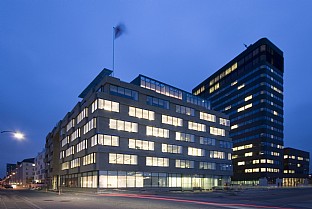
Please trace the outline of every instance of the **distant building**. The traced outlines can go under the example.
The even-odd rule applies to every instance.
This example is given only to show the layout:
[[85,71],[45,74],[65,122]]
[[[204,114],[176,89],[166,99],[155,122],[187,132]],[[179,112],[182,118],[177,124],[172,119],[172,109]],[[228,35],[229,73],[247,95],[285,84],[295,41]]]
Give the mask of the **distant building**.
[[60,132],[61,130],[61,120],[54,128],[46,137],[45,152],[46,150],[45,156],[45,160],[46,178],[46,182],[48,189],[50,189],[54,190],[58,189],[60,174],[59,175],[60,169],[60,135],[64,135]]
[[45,161],[45,149],[37,155],[34,161],[35,165],[35,170],[34,181],[36,183],[46,183],[46,178]]
[[283,52],[276,46],[266,38],[262,38],[249,46],[240,54],[192,90],[194,94],[210,100],[212,109],[229,115],[231,123],[230,137],[233,139],[233,162],[234,174],[232,179],[233,183],[242,184],[264,185],[268,184],[281,184],[283,173],[283,128],[283,117],[284,113],[283,108],[283,85],[284,63]]
[[[229,185],[232,172],[231,158],[232,148],[232,142],[228,136],[229,128],[229,121],[226,115],[210,109],[208,101],[179,89],[147,77],[140,75],[130,83],[123,82],[116,78],[110,76],[112,71],[104,69],[79,96],[82,100],[64,118],[61,123],[61,130],[56,131],[47,137],[47,143],[58,140],[56,134],[60,134],[60,149],[57,153],[58,146],[53,146],[53,154],[58,153],[59,161],[61,165],[60,172],[61,187],[90,188],[104,189],[109,188],[163,188],[186,189],[210,189],[215,186]],[[47,150],[48,154],[52,150]]]
[[8,163],[6,165],[6,176],[7,176],[11,175],[14,170],[16,169],[16,164],[12,164]]
[[308,184],[309,172],[310,154],[311,153],[300,150],[292,148],[284,148],[284,171],[283,186],[294,186]]
[[25,159],[21,162],[17,162],[16,167],[12,175],[10,182],[11,183],[26,187],[30,186],[31,182],[32,184],[34,180],[35,171],[34,170],[35,166],[34,162],[34,158],[27,158],[29,159]]

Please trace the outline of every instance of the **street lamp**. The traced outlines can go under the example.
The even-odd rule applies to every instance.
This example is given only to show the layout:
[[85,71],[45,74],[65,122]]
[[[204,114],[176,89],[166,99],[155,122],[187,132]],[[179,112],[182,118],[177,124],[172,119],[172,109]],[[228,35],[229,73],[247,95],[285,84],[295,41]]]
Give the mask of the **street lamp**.
[[25,137],[23,133],[16,131],[2,131],[0,132],[1,134],[4,133],[12,133],[14,138],[18,139],[19,140],[25,139],[23,138]]

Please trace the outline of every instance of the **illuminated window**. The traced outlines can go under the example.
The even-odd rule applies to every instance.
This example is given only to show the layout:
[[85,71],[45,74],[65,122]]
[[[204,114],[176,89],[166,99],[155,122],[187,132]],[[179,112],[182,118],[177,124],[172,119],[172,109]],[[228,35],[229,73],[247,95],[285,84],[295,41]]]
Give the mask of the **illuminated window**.
[[87,165],[96,163],[96,154],[94,153],[92,153],[83,157],[82,158],[82,163],[83,165]]
[[137,165],[137,155],[121,154],[113,153],[109,153],[109,163],[112,164],[122,164],[133,165]]
[[146,157],[146,166],[164,167],[169,167],[169,159],[167,158],[151,157]]
[[238,162],[237,165],[240,166],[245,165],[245,161],[240,161],[242,162]]
[[243,84],[239,86],[238,85],[237,90],[243,89],[242,88],[246,85],[244,84]]
[[87,149],[87,140],[84,140],[82,141],[76,145],[76,151],[77,153],[83,150]]
[[97,145],[97,144],[107,146],[119,146],[119,137],[117,136],[106,135],[100,134],[98,134],[91,137],[91,147]]
[[169,130],[165,129],[159,128],[148,126],[146,126],[146,135],[148,136],[152,136],[165,138],[169,138]]
[[79,124],[84,118],[88,117],[88,108],[84,108],[77,117],[77,124]]
[[221,136],[225,136],[225,130],[223,129],[218,128],[214,127],[210,127],[210,134],[215,135]]
[[195,136],[191,134],[184,133],[178,132],[176,132],[176,140],[181,141],[194,142],[195,140]]
[[66,128],[67,133],[68,132],[70,128],[74,127],[75,123],[75,119],[74,119],[70,120],[71,121],[67,124]]
[[132,149],[149,150],[153,151],[154,149],[154,142],[150,141],[141,140],[135,139],[129,139],[129,148]]
[[232,81],[231,86],[233,86],[237,84],[237,80],[233,82]]
[[250,95],[246,97],[245,96],[245,101],[247,101],[253,98],[253,97],[254,96]]
[[75,168],[80,166],[80,158],[77,158],[71,161],[70,162],[70,168]]
[[259,160],[253,160],[253,164],[259,164]]
[[154,120],[155,116],[155,113],[152,111],[147,110],[139,108],[133,107],[129,107],[129,115],[134,117],[146,119],[150,120]]
[[245,157],[248,157],[253,155],[253,153],[251,152],[247,152],[246,154],[245,152]]
[[96,118],[92,118],[94,119],[91,119],[88,123],[83,126],[83,134],[85,134],[91,130],[95,128],[96,128]]
[[202,112],[200,112],[200,119],[212,122],[216,122],[216,116],[208,113]]
[[205,150],[197,148],[192,147],[188,147],[188,155],[193,156],[204,156],[205,154]]
[[209,151],[209,156],[210,158],[219,159],[225,159],[225,152],[215,151]]
[[178,168],[194,168],[194,161],[184,160],[182,160],[176,159],[175,163],[175,167]]
[[72,146],[65,151],[65,156],[67,157],[74,154],[75,153],[75,149],[74,148],[76,147]]
[[110,119],[109,125],[110,129],[112,129],[124,131],[129,132],[138,132],[138,124],[136,123],[129,122],[120,120],[112,119]]
[[238,125],[236,124],[232,126],[231,125],[231,130],[238,128]]
[[206,126],[205,124],[195,123],[197,122],[188,121],[188,127],[190,130],[194,130],[204,132],[206,131]]
[[162,152],[177,154],[182,154],[182,146],[167,144],[162,144]]
[[101,99],[98,99],[98,107],[99,109],[103,109],[109,111],[115,112],[119,112],[119,103],[117,102]]
[[183,120],[180,118],[170,116],[166,115],[162,115],[162,123],[163,123],[176,126],[183,126]]
[[69,162],[65,162],[61,164],[61,170],[65,170],[69,169]]
[[70,141],[74,141],[76,139],[80,137],[80,128],[79,128],[73,132],[70,136]]

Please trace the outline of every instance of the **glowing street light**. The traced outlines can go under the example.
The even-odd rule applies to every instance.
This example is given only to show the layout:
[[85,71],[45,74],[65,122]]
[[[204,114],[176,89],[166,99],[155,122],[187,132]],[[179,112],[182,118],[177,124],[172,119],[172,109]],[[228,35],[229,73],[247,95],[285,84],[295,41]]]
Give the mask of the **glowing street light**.
[[23,138],[25,137],[23,133],[16,131],[1,131],[0,133],[12,133],[14,138],[15,138],[19,140],[25,139]]

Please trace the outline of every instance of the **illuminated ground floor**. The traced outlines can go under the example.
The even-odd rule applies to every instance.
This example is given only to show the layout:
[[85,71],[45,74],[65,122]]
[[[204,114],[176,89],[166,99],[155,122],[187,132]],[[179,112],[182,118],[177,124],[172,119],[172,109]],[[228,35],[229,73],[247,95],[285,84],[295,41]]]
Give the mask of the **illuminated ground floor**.
[[283,186],[292,186],[290,187],[295,186],[304,185],[308,184],[308,183],[307,179],[303,178],[283,178]]
[[219,187],[231,184],[230,183],[230,176],[204,175],[195,175],[172,173],[143,172],[116,171],[95,171],[91,172],[88,172],[76,174],[72,174],[66,175],[61,176],[61,183],[62,187],[94,188],[153,188],[158,187],[167,188],[190,189],[211,189],[218,186]]

